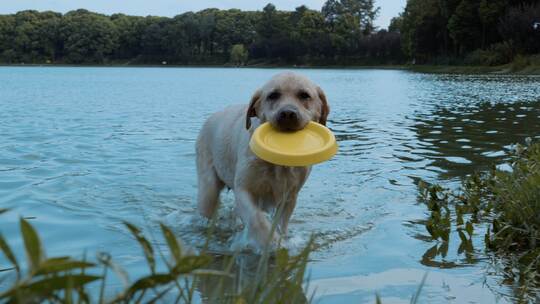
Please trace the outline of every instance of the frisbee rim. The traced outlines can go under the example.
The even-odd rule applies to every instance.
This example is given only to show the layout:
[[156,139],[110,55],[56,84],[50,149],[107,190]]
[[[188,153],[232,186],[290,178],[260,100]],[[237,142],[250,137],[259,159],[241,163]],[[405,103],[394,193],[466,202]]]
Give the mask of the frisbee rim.
[[328,160],[336,154],[338,146],[334,134],[326,127],[316,122],[311,121],[304,129],[294,132],[306,132],[311,131],[318,135],[325,142],[321,146],[306,153],[295,153],[287,152],[286,149],[282,150],[276,149],[267,145],[263,139],[274,132],[282,133],[274,128],[267,122],[262,124],[254,131],[249,144],[251,150],[257,157],[274,164],[286,166],[308,166],[323,162]]

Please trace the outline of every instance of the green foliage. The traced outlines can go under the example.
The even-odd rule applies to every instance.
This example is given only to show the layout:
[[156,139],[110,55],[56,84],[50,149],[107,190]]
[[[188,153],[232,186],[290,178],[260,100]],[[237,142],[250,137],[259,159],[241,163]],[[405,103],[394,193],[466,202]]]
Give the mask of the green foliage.
[[66,54],[66,61],[72,63],[102,63],[116,49],[118,37],[114,23],[111,22],[108,17],[83,10],[77,10],[66,14],[63,19],[60,34],[64,47],[64,51]]
[[440,9],[438,0],[412,0],[408,2],[402,15],[402,19],[400,31],[402,36],[402,41],[403,49],[406,55],[420,63],[426,62],[430,61],[433,56],[438,54],[442,42],[444,48],[449,43],[448,40],[444,22],[448,20],[442,16],[442,10]]
[[512,62],[511,67],[512,70],[514,71],[518,71],[523,69],[530,65],[530,63],[529,58],[522,55],[517,55]]
[[540,143],[524,146],[516,145],[514,154],[510,158],[511,170],[507,171],[494,168],[487,172],[476,174],[465,179],[459,191],[451,191],[436,185],[420,184],[421,198],[427,205],[431,215],[424,226],[434,240],[441,239],[442,246],[436,245],[428,250],[424,256],[425,262],[432,262],[433,258],[440,254],[445,255],[448,249],[449,235],[452,230],[457,232],[461,243],[458,249],[458,254],[465,253],[469,262],[474,262],[473,236],[487,224],[484,236],[485,250],[505,259],[509,266],[505,268],[508,276],[522,285],[520,297],[525,297],[528,288],[540,284]]
[[464,59],[467,64],[496,65],[510,62],[516,54],[531,54],[540,52],[540,30],[534,30],[533,26],[534,20],[540,20],[540,4],[536,1],[524,0],[518,1],[500,0],[409,0],[403,13],[390,25],[394,31],[397,27],[401,33],[403,49],[407,56],[417,63],[435,63],[440,56]]
[[14,268],[17,272],[17,276],[19,277],[20,273],[20,268],[18,262],[13,253],[10,247],[2,235],[0,235],[0,249],[4,254],[9,261],[14,267]]
[[506,64],[518,58],[514,58],[514,51],[512,43],[505,41],[506,42],[497,43],[492,45],[486,50],[478,49],[468,54],[465,59],[465,63],[468,64],[476,65],[493,66]]
[[[197,12],[187,12],[171,18],[149,16],[143,17],[114,14],[110,16],[94,13],[82,9],[62,14],[50,12],[24,11],[11,15],[0,15],[0,62],[11,63],[55,63],[96,64],[122,62],[160,64],[164,61],[171,64],[224,64],[230,61],[236,64],[247,63],[246,51],[253,62],[309,64],[335,64],[353,62],[399,62],[403,60],[399,43],[399,34],[387,35],[386,31],[376,31],[373,22],[378,12],[373,0],[342,0],[336,2],[340,8],[332,14],[332,19],[326,18],[324,13],[301,6],[294,11],[280,11],[270,3],[260,11],[252,11],[207,9]],[[243,46],[245,52],[240,52],[239,46]]]
[[107,16],[83,10],[72,11],[64,15],[52,12],[23,11],[10,15],[0,15],[0,63],[85,63],[96,64],[116,62],[160,64],[164,61],[173,64],[224,64],[231,61],[238,65],[248,60],[237,49],[233,58],[233,47],[243,45],[252,63],[286,63],[320,65],[333,64],[352,64],[403,63],[407,57],[414,63],[448,64],[459,63],[482,65],[498,65],[511,62],[516,55],[529,55],[540,53],[540,29],[534,29],[533,23],[540,21],[540,4],[533,0],[408,0],[403,12],[391,22],[388,30],[377,30],[373,23],[379,12],[374,0],[327,0],[320,11],[301,6],[294,11],[280,11],[270,3],[260,11],[252,11],[207,9],[197,12],[187,12],[171,18],[149,16],[142,17],[119,14]]
[[[20,229],[29,262],[27,272],[23,274],[11,248],[0,233],[0,250],[14,267],[3,271],[15,270],[17,276],[6,290],[0,291],[0,302],[13,303],[63,302],[68,303],[153,303],[159,300],[176,298],[175,302],[190,303],[194,301],[195,288],[206,281],[218,282],[205,297],[212,302],[227,303],[309,303],[304,293],[304,279],[310,252],[314,249],[312,240],[298,255],[290,255],[286,249],[281,249],[272,257],[267,251],[259,258],[256,275],[246,283],[238,284],[241,280],[231,273],[231,264],[235,257],[227,258],[231,261],[215,270],[211,268],[214,258],[204,253],[194,254],[184,249],[168,226],[161,224],[162,234],[171,256],[169,260],[161,254],[166,271],[157,271],[156,249],[139,228],[129,223],[123,223],[141,246],[151,273],[130,283],[124,271],[114,263],[108,254],[99,253],[96,262],[90,262],[85,259],[77,259],[67,256],[47,258],[39,237],[33,226],[24,219],[20,219]],[[125,288],[109,299],[105,298],[109,270],[115,271],[124,283]],[[223,285],[223,279],[236,282],[233,286]],[[98,299],[94,298],[96,283],[100,286]]]
[[231,58],[231,62],[236,65],[238,66],[242,65],[246,63],[248,57],[248,53],[244,46],[240,44],[236,44],[232,47],[230,56]]
[[329,0],[323,5],[322,12],[326,20],[330,21],[332,24],[347,23],[350,28],[355,32],[362,33],[366,35],[371,33],[374,29],[373,23],[381,8],[375,6],[375,0]]
[[459,47],[458,51],[460,55],[465,52],[473,50],[480,47],[481,35],[481,25],[478,11],[479,9],[479,4],[477,0],[462,0],[448,21],[448,27],[449,35],[453,40],[455,44]]
[[507,13],[501,18],[498,28],[502,38],[508,41],[512,41],[517,51],[521,54],[535,54],[540,53],[540,28],[534,28],[533,24],[536,22],[540,22],[540,5],[537,1],[530,4],[525,4],[508,9]]
[[44,258],[44,253],[43,255],[41,244],[36,232],[30,224],[25,220],[21,219],[20,223],[20,227],[21,233],[23,237],[24,243],[29,264],[31,270],[38,270],[39,266]]

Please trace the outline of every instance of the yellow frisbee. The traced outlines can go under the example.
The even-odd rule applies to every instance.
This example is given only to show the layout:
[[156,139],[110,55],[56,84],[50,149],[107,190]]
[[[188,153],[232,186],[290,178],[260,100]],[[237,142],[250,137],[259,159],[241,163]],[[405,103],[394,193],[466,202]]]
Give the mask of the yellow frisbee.
[[338,147],[333,133],[327,128],[319,123],[311,122],[303,129],[295,132],[282,132],[275,129],[267,122],[257,128],[251,138],[250,145],[251,150],[260,158],[271,163],[284,166],[308,166],[328,160],[336,154]]

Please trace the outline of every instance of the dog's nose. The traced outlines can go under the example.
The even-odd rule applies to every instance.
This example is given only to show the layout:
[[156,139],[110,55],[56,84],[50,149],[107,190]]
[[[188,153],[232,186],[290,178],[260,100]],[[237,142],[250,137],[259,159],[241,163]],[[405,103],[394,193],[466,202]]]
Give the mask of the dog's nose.
[[297,116],[297,112],[293,110],[284,110],[279,113],[279,120],[283,122],[294,121],[296,121],[298,117]]
[[298,116],[298,112],[295,108],[291,107],[285,107],[287,108],[280,109],[277,115],[278,115],[277,120],[278,124],[282,129],[287,130],[293,130],[297,128],[298,122],[299,121]]

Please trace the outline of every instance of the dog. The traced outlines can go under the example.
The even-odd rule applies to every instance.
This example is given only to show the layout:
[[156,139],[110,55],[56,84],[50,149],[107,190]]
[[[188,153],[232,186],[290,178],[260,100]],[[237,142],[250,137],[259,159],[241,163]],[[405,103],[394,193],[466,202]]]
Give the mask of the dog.
[[[247,229],[249,239],[260,249],[267,245],[276,246],[279,242],[281,236],[286,236],[288,224],[296,204],[298,194],[310,173],[312,167],[291,167],[276,165],[260,159],[249,149],[250,139],[255,129],[264,122],[268,122],[275,128],[285,132],[301,131],[311,120],[325,125],[330,109],[325,94],[321,88],[304,76],[289,71],[275,76],[254,93],[249,105],[230,106],[208,118],[200,131],[196,144],[196,160],[198,180],[198,212],[206,218],[212,218],[218,207],[220,192],[226,187],[233,190],[235,199],[235,211]],[[273,229],[266,212],[273,210],[281,210],[276,213],[277,229]]]

